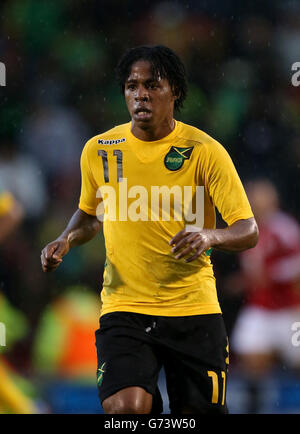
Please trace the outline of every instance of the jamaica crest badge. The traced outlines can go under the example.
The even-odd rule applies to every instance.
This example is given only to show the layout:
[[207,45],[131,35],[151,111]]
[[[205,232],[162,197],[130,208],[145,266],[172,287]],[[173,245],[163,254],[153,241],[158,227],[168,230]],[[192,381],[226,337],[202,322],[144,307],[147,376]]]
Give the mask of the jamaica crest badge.
[[165,155],[164,162],[165,165],[168,170],[175,171],[179,169],[183,166],[184,162],[184,161],[189,159],[192,153],[193,149],[193,147],[189,147],[185,148],[172,146],[168,153]]

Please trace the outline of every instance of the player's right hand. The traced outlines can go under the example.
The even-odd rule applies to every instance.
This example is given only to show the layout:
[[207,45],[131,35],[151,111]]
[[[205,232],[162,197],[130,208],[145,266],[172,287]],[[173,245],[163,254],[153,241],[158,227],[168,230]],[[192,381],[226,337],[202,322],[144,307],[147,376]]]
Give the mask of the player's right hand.
[[66,255],[70,248],[68,239],[59,239],[50,243],[42,250],[41,255],[41,260],[42,268],[44,272],[50,272],[55,270],[59,266],[62,261],[62,257]]

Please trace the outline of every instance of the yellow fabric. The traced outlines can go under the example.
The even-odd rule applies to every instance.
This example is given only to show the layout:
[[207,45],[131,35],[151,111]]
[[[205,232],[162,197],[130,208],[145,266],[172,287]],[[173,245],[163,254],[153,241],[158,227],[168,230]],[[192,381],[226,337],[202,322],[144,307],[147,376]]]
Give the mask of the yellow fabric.
[[2,192],[0,195],[0,217],[8,213],[12,209],[14,202],[13,196],[10,193],[6,192]]
[[[98,215],[97,208],[101,199],[96,197],[97,187],[110,186],[116,190],[116,221],[104,220],[104,232],[107,258],[104,274],[103,288],[101,293],[102,305],[101,315],[114,311],[126,311],[153,315],[176,316],[215,313],[221,312],[217,296],[214,274],[210,258],[204,253],[195,261],[185,264],[184,259],[176,260],[168,243],[172,237],[186,226],[186,221],[176,221],[174,217],[169,221],[152,221],[150,209],[151,186],[192,186],[194,194],[196,186],[204,186],[204,228],[216,228],[215,205],[228,226],[241,219],[247,219],[253,216],[249,203],[240,180],[231,159],[225,149],[217,142],[202,131],[186,124],[176,121],[174,130],[166,137],[157,141],[143,142],[131,134],[131,123],[120,125],[105,133],[94,137],[85,144],[81,159],[82,185],[79,208],[90,215]],[[137,221],[125,220],[123,202],[119,204],[119,189],[125,188],[125,179],[120,183],[120,175],[126,179],[128,192],[133,186],[142,186],[148,193],[148,210],[141,206],[141,219]],[[183,148],[192,148],[192,153],[179,170],[169,170],[165,164],[165,158],[172,146]],[[128,200],[128,213],[130,206],[135,206],[138,196],[132,195]],[[123,164],[116,164],[121,153]],[[106,202],[106,216],[109,209]],[[148,217],[148,221],[140,220]]]

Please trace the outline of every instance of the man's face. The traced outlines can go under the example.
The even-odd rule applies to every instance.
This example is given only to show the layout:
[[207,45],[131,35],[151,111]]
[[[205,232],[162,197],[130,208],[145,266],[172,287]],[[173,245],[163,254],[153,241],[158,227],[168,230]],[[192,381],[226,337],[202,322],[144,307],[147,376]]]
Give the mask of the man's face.
[[158,77],[154,78],[151,70],[151,64],[147,61],[141,60],[136,62],[132,65],[130,73],[125,83],[124,95],[128,109],[134,124],[142,129],[155,128],[169,119],[173,119],[174,104],[176,97],[173,93],[169,83],[167,79]]

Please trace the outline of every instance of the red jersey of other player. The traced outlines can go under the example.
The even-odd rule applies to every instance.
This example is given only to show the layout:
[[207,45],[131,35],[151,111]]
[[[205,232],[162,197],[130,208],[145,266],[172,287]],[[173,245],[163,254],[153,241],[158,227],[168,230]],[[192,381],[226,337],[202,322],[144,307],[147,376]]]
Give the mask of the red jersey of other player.
[[287,214],[278,209],[278,198],[276,193],[272,186],[266,183],[260,183],[260,185],[256,184],[248,189],[249,198],[258,222],[260,234],[259,242],[254,249],[246,251],[241,254],[241,266],[246,282],[248,304],[259,306],[270,309],[276,309],[300,305],[300,290],[299,286],[300,266],[300,231],[299,226],[296,220]]

